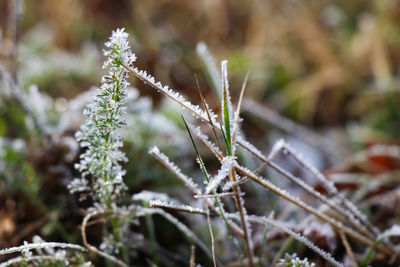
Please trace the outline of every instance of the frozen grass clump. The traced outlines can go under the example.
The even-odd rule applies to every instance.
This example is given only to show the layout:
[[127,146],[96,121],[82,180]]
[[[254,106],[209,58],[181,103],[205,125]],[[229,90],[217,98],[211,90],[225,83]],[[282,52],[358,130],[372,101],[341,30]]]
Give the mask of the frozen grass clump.
[[[221,66],[221,111],[220,122],[202,97],[203,109],[189,102],[180,94],[156,81],[154,77],[132,65],[123,64],[125,68],[138,78],[178,104],[210,128],[214,141],[200,131],[200,128],[189,124],[183,119],[196,154],[196,159],[203,175],[205,187],[201,187],[185,174],[155,146],[148,152],[174,173],[203,204],[203,208],[184,206],[178,206],[172,203],[158,200],[151,201],[151,207],[206,215],[209,226],[219,217],[224,221],[237,256],[242,262],[246,262],[250,266],[255,266],[256,262],[263,260],[255,258],[252,223],[261,223],[279,228],[314,251],[334,266],[344,266],[327,252],[321,249],[311,241],[278,221],[273,222],[263,217],[248,214],[242,187],[244,183],[253,182],[261,186],[302,209],[321,220],[329,224],[340,233],[344,243],[348,244],[345,234],[369,247],[375,247],[383,253],[391,255],[390,245],[381,246],[375,243],[379,231],[371,225],[357,208],[350,201],[340,194],[334,184],[308,162],[287,143],[283,140],[278,141],[269,155],[265,156],[262,152],[244,138],[239,129],[241,120],[239,114],[247,79],[244,82],[236,111],[233,108],[229,90],[227,66],[227,61],[222,61]],[[304,181],[290,173],[274,162],[275,156],[280,152],[298,162],[303,168],[320,181],[331,195],[327,197],[321,194]],[[262,178],[258,174],[266,165],[291,181],[321,204],[316,208],[297,196],[292,196],[290,192],[273,184],[269,179]],[[209,174],[192,135],[192,131],[216,157],[220,163],[218,173],[214,176]],[[245,149],[256,158],[262,161],[262,165],[253,172],[237,161],[237,150],[239,146]],[[211,245],[213,252],[213,264],[217,265],[213,232],[210,227]],[[292,266],[302,266],[309,263],[294,257]],[[230,212],[222,208],[229,203],[231,205]],[[327,206],[334,215],[325,211]],[[346,245],[346,248],[351,255],[351,248]],[[214,218],[210,218],[210,211],[213,211]],[[200,53],[205,49],[200,47]]]
[[[69,193],[78,193],[81,201],[86,199],[82,223],[80,228],[83,244],[86,248],[70,243],[45,242],[36,238],[33,243],[0,251],[0,255],[22,253],[1,266],[11,265],[16,263],[64,265],[77,262],[84,266],[90,266],[91,252],[103,258],[108,265],[127,266],[134,264],[138,255],[151,265],[162,265],[167,261],[185,261],[194,267],[196,247],[204,257],[196,257],[200,262],[215,266],[233,265],[254,266],[316,266],[305,257],[334,266],[341,266],[350,259],[356,264],[367,264],[375,255],[395,259],[396,253],[390,237],[399,235],[398,225],[384,232],[373,225],[351,200],[336,187],[335,183],[315,167],[285,140],[279,139],[268,154],[252,144],[241,130],[241,108],[247,84],[248,74],[243,83],[237,104],[233,103],[229,86],[228,61],[223,60],[219,71],[210,52],[204,44],[199,44],[198,52],[202,57],[220,99],[219,108],[211,108],[200,91],[201,105],[192,104],[186,97],[158,81],[151,75],[135,66],[136,56],[131,50],[126,31],[117,28],[105,44],[104,56],[106,60],[103,66],[108,73],[102,77],[101,86],[90,91],[93,95],[83,112],[86,118],[76,135],[77,143],[62,134],[87,100],[88,93],[70,101],[67,111],[61,115],[57,127],[50,127],[49,106],[55,106],[51,98],[39,92],[37,87],[31,87],[29,94],[22,94],[25,110],[31,118],[33,127],[37,128],[54,143],[66,145],[71,163],[80,150],[79,162],[75,166],[81,175],[68,184]],[[127,188],[127,180],[135,180],[137,176],[126,177],[127,169],[136,164],[140,165],[149,177],[155,167],[141,161],[144,154],[132,155],[125,144],[146,146],[146,151],[179,179],[178,183],[151,188],[152,184],[141,183],[141,187]],[[154,112],[150,98],[139,98],[137,90],[129,87],[128,79],[130,74],[152,87],[192,115],[191,121],[182,116],[183,124],[174,124],[162,114]],[[306,173],[320,183],[322,189],[317,188],[307,180],[288,169],[278,160],[279,156],[293,161]],[[22,154],[16,143],[0,138],[0,158],[4,158],[14,150]],[[168,234],[175,235],[170,228],[182,233],[183,241],[167,247],[161,237]],[[298,195],[288,188],[278,186],[271,175],[286,179],[305,194]],[[138,134],[160,135],[155,140],[161,144],[132,141]],[[277,219],[263,215],[273,212],[273,201],[279,202],[281,207],[289,202],[288,209],[278,213]],[[192,147],[196,157],[174,162],[180,152],[186,156],[188,147]],[[255,204],[254,187],[260,193],[262,205]],[[188,175],[187,166],[198,164],[198,170]],[[291,249],[300,254],[281,256]],[[320,236],[333,242],[327,245],[320,241]],[[8,166],[0,163],[0,169],[9,170]],[[268,175],[262,172],[266,169],[275,171]],[[287,242],[273,242],[286,237]],[[93,237],[93,231],[97,231],[97,241]],[[291,247],[292,239],[298,243]],[[170,144],[176,147],[167,151]],[[188,190],[181,190],[182,183]],[[22,142],[24,148],[30,144]],[[16,83],[8,83],[16,88]]]

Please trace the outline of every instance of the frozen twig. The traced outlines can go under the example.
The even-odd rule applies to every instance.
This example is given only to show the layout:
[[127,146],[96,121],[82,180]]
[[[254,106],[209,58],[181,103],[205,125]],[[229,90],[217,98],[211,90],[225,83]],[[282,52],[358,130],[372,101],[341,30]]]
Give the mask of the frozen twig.
[[86,251],[87,250],[83,247],[78,245],[66,243],[50,242],[43,242],[39,243],[30,243],[22,245],[17,247],[13,247],[5,249],[0,250],[0,255],[8,254],[17,252],[28,251],[34,249],[39,249],[52,247],[52,248],[73,249],[82,251]]
[[120,266],[124,267],[128,267],[128,265],[113,256],[106,253],[89,244],[87,240],[86,231],[86,227],[90,219],[95,216],[102,214],[98,212],[91,212],[86,215],[83,220],[81,228],[81,233],[83,241],[84,244],[86,248],[94,253],[99,255],[115,263]]
[[195,208],[188,205],[177,205],[171,202],[168,202],[155,199],[156,200],[152,200],[149,202],[149,206],[153,208],[160,208],[169,209],[182,212],[192,213],[203,214],[207,214],[207,211],[199,208]]

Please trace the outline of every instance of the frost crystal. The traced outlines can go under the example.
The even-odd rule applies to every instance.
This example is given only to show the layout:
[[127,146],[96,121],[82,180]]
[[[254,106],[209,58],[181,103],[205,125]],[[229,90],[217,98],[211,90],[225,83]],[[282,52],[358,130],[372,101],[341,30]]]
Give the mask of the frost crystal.
[[235,157],[231,156],[227,156],[222,159],[222,165],[216,176],[212,178],[210,182],[207,186],[205,192],[207,194],[208,194],[218,186],[222,181],[229,173],[230,169],[234,166],[235,166],[236,162]]
[[[95,199],[108,205],[122,193],[125,189],[122,177],[125,173],[120,164],[121,161],[126,161],[125,154],[119,150],[122,145],[121,137],[118,131],[122,126],[126,124],[124,119],[126,96],[126,89],[129,84],[127,81],[128,74],[123,65],[130,65],[136,60],[136,56],[132,52],[127,40],[128,34],[124,32],[124,29],[118,29],[112,33],[109,42],[105,43],[106,48],[103,53],[107,58],[103,66],[109,70],[108,74],[102,77],[102,84],[90,104],[86,106],[84,113],[88,116],[86,122],[76,135],[81,147],[88,149],[80,157],[80,162],[75,166],[81,173],[84,178],[89,174],[96,178],[91,188],[97,193]],[[78,191],[86,186],[82,181],[74,180],[70,186],[71,192]]]

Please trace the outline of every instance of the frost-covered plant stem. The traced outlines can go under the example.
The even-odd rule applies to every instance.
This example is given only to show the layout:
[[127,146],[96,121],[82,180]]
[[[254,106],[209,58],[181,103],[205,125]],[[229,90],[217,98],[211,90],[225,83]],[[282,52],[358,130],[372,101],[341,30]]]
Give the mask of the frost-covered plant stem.
[[121,127],[126,124],[124,118],[125,108],[126,88],[129,84],[127,81],[128,74],[122,64],[130,65],[136,58],[130,49],[127,39],[128,35],[123,29],[117,29],[106,43],[104,53],[107,58],[103,66],[109,70],[108,74],[102,77],[102,84],[93,99],[92,103],[87,106],[84,112],[88,117],[81,129],[76,135],[82,147],[87,148],[86,152],[80,156],[81,160],[76,166],[81,172],[83,177],[89,174],[93,176],[95,180],[94,185],[92,189],[96,192],[95,199],[108,206],[119,197],[125,188],[122,178],[125,172],[119,163],[127,160],[124,153],[119,150],[122,145],[121,137],[118,132]]
[[[233,136],[234,128],[233,124],[234,120],[233,114],[234,114],[230,98],[227,68],[227,62],[225,59],[221,64],[221,72],[222,76],[221,80],[222,88],[222,102],[221,106],[224,130],[221,129],[226,145],[226,155],[229,157],[235,156],[235,145],[233,141]],[[235,194],[234,199],[235,204],[240,216],[240,219],[244,235],[243,238],[248,258],[249,266],[253,266],[253,254],[251,241],[250,236],[250,229],[247,221],[245,216],[247,212],[244,207],[244,202],[241,196],[241,191],[239,185],[232,186]],[[232,183],[237,183],[236,174],[233,166],[229,168],[229,177]]]
[[34,249],[49,248],[76,249],[76,250],[85,251],[85,248],[82,247],[78,245],[67,243],[47,242],[42,242],[40,243],[31,243],[25,244],[21,246],[9,248],[1,250],[0,251],[0,255],[8,254],[17,252],[30,250]]
[[[87,115],[87,120],[76,136],[82,148],[86,148],[86,150],[80,157],[80,162],[75,166],[82,174],[83,179],[75,179],[69,186],[70,192],[77,192],[90,191],[94,201],[110,210],[114,210],[117,202],[126,189],[125,185],[122,178],[125,173],[120,163],[128,160],[125,155],[120,149],[123,144],[119,132],[121,127],[126,124],[124,116],[126,107],[126,89],[129,84],[127,80],[128,76],[128,72],[122,65],[131,65],[136,59],[130,48],[129,44],[127,40],[128,34],[124,32],[124,29],[117,29],[105,44],[104,55],[107,59],[102,67],[108,69],[108,73],[102,77],[102,83],[91,103],[87,105],[84,114]],[[112,231],[116,244],[121,243],[121,219],[117,216],[111,213],[110,218],[112,226]],[[94,249],[85,242],[89,249],[103,256],[104,253]],[[93,179],[93,183],[89,183],[84,179],[89,176]],[[82,235],[85,239],[84,232],[82,230]],[[123,255],[125,250],[123,247],[122,253]]]

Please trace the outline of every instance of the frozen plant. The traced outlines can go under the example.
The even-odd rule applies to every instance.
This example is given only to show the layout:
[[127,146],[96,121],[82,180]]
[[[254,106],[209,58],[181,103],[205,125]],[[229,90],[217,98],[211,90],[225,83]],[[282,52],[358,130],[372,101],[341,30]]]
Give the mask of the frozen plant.
[[[122,145],[121,136],[119,132],[120,128],[126,124],[124,117],[125,109],[126,88],[129,84],[127,81],[128,72],[122,65],[130,65],[137,59],[131,51],[130,47],[127,41],[128,34],[124,32],[124,29],[118,29],[112,33],[109,42],[105,43],[106,48],[103,52],[107,59],[102,67],[109,70],[108,74],[102,77],[102,84],[96,93],[92,101],[86,108],[84,112],[87,117],[86,123],[81,126],[81,130],[76,135],[82,148],[86,148],[86,150],[80,157],[80,161],[75,167],[81,172],[83,177],[92,176],[94,180],[91,184],[91,190],[96,193],[93,196],[94,200],[104,204],[109,207],[121,194],[126,189],[122,177],[126,174],[119,163],[127,160],[124,153],[119,149]],[[69,185],[70,192],[77,192],[86,190],[88,186],[83,186],[82,180],[76,180]]]
[[58,266],[69,266],[77,264],[80,266],[92,266],[90,262],[83,262],[80,257],[78,252],[67,254],[67,250],[72,251],[78,251],[81,253],[86,251],[85,248],[78,245],[68,243],[46,242],[41,238],[34,235],[32,243],[24,242],[24,245],[0,250],[0,255],[12,254],[13,253],[20,252],[22,255],[12,258],[7,261],[0,263],[0,267],[13,266],[18,264],[24,266],[31,263],[36,266],[36,264],[50,264]]
[[[107,59],[102,67],[108,69],[108,73],[102,77],[101,84],[91,102],[86,107],[84,113],[88,118],[76,135],[81,147],[86,149],[80,157],[80,162],[76,164],[76,168],[81,172],[83,178],[76,178],[68,186],[70,192],[87,193],[92,196],[94,203],[83,220],[81,231],[84,245],[91,251],[121,266],[127,266],[124,262],[113,256],[121,254],[125,261],[129,260],[127,252],[128,245],[129,219],[133,213],[129,207],[116,205],[126,189],[123,179],[125,172],[120,163],[127,161],[125,153],[120,150],[122,144],[121,128],[126,125],[125,116],[127,93],[129,84],[127,80],[128,74],[123,65],[131,65],[136,59],[127,41],[128,35],[123,29],[117,29],[105,44],[104,55]],[[89,244],[86,235],[86,228],[91,217],[100,215],[107,218],[111,223],[108,230],[107,226],[103,234],[102,251]],[[90,183],[86,178],[91,178]]]

